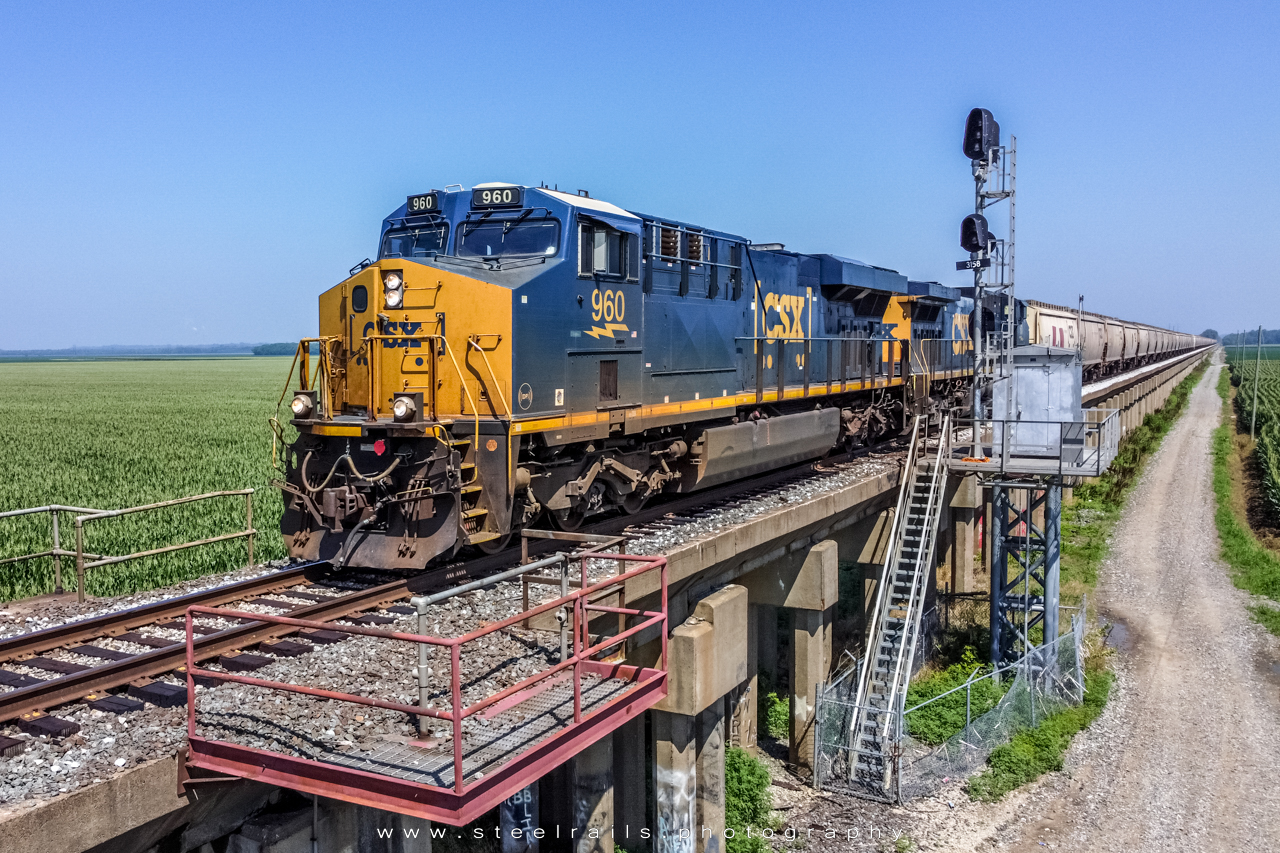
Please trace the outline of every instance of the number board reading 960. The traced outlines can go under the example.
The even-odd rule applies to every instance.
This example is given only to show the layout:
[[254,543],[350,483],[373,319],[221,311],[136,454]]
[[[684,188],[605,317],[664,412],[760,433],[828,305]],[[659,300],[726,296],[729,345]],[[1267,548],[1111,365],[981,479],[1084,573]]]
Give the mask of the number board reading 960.
[[475,208],[516,207],[522,206],[522,189],[518,187],[500,187],[496,188],[473,188],[471,206]]
[[439,212],[439,200],[437,192],[423,194],[411,196],[407,198],[406,210],[408,215],[421,215]]

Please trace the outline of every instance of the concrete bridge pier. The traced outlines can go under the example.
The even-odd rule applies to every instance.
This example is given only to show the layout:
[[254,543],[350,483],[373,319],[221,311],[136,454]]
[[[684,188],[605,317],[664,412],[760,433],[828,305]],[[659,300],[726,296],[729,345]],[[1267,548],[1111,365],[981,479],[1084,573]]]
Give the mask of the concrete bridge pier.
[[651,713],[653,740],[653,774],[655,819],[650,825],[654,833],[651,849],[659,853],[723,853],[725,821],[725,768],[726,730],[730,696],[748,681],[748,591],[742,585],[730,584],[696,602],[692,615],[672,632],[668,644],[669,666],[669,693]]

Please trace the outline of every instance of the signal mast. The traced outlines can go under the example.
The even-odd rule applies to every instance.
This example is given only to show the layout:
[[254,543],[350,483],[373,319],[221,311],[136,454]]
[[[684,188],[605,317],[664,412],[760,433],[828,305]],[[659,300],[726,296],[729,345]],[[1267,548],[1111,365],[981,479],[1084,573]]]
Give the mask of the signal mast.
[[[967,118],[963,142],[963,153],[970,158],[975,185],[975,212],[965,217],[961,224],[960,245],[971,254],[969,260],[957,262],[957,270],[972,270],[974,275],[974,319],[972,333],[974,353],[974,380],[972,390],[972,415],[976,420],[984,416],[983,398],[996,376],[1006,374],[1009,353],[1016,341],[1017,319],[1013,310],[1016,207],[1016,137],[1011,136],[1008,147],[1000,145],[1000,127],[989,110],[975,107]],[[989,207],[1007,199],[1009,203],[1009,232],[1007,240],[997,239],[991,232],[984,212]],[[1003,296],[1005,318],[992,330],[984,329],[983,316],[987,295]]]

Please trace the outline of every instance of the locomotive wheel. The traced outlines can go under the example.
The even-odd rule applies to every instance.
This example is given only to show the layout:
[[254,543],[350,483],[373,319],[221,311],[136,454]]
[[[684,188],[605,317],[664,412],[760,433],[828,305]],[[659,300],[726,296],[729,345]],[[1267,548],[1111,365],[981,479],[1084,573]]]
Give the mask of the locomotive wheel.
[[633,492],[621,500],[621,505],[625,513],[629,515],[634,515],[640,512],[647,503],[651,494],[637,495],[637,492]]
[[495,538],[478,543],[476,546],[481,552],[489,555],[496,554],[506,549],[514,533],[514,529],[510,529]]
[[586,520],[587,515],[584,511],[571,509],[554,511],[552,514],[557,526],[564,532],[575,532],[582,527]]

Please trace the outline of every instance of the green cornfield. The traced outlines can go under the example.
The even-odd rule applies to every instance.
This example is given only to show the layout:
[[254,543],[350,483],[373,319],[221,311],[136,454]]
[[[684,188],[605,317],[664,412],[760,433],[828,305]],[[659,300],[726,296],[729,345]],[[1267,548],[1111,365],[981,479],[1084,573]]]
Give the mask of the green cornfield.
[[[253,488],[253,522],[260,533],[255,542],[255,562],[286,556],[278,525],[282,507],[279,492],[269,486],[271,434],[268,422],[287,377],[289,358],[259,358],[0,363],[0,512],[53,504],[108,510],[153,503],[207,492]],[[244,530],[245,498],[236,495],[86,524],[85,551],[102,555],[121,555]],[[244,538],[89,570],[85,588],[91,596],[120,595],[245,566],[247,553]],[[0,559],[50,549],[52,530],[48,513],[0,520]],[[0,601],[54,591],[52,558],[0,565]],[[62,547],[74,551],[74,513],[60,514]],[[64,587],[74,589],[74,558],[63,558]]]
[[1270,514],[1273,520],[1280,521],[1280,347],[1263,347],[1260,354],[1246,346],[1241,353],[1236,347],[1226,348],[1232,382],[1239,389],[1235,399],[1238,429],[1248,431],[1253,413],[1255,373],[1257,377],[1257,415],[1255,434],[1257,441],[1256,454],[1263,481],[1262,485]]

